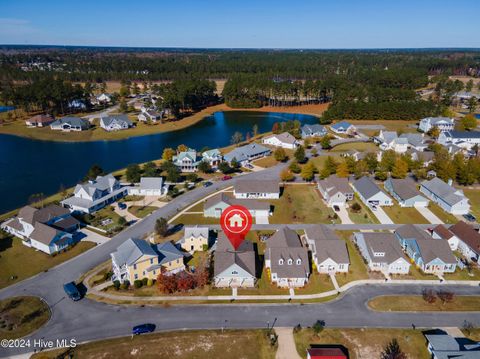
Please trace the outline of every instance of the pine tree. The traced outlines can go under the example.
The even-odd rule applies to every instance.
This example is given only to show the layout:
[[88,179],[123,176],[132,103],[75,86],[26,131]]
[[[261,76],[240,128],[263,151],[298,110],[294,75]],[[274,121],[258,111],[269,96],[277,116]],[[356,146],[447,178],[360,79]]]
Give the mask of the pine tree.
[[382,353],[380,357],[382,359],[405,359],[407,358],[406,354],[402,351],[399,345],[397,340],[395,338],[390,342],[389,342]]

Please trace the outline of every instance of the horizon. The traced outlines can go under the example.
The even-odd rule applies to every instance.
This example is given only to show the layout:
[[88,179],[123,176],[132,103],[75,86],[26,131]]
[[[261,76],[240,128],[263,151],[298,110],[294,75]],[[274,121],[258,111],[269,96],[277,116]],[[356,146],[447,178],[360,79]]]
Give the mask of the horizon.
[[6,1],[0,3],[0,43],[7,45],[28,45],[94,47],[226,49],[336,50],[411,49],[475,49],[480,48],[480,39],[476,34],[476,15],[480,9],[480,4],[473,0],[460,0],[454,3],[446,0],[426,0],[419,3],[412,0],[385,3],[379,0],[362,1],[342,0],[333,4],[307,0],[298,2],[293,5],[285,0],[258,2],[247,0],[237,4],[214,1],[204,4],[190,0],[173,3],[160,3],[149,0],[142,2],[142,7],[125,1],[99,3],[87,0],[81,5],[53,0],[41,2],[30,0]]

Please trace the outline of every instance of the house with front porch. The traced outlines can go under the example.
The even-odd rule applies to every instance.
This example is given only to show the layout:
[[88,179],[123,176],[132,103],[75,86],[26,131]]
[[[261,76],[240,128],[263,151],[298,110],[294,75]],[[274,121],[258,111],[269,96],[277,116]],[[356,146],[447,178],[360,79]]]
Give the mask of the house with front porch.
[[420,192],[426,195],[431,200],[439,205],[446,212],[456,215],[461,215],[469,213],[470,207],[469,199],[465,196],[462,190],[454,188],[451,181],[449,181],[449,185],[437,177],[421,182]]
[[298,287],[303,287],[308,281],[310,274],[310,268],[307,248],[303,247],[301,242],[297,233],[285,225],[280,229],[266,241],[265,260],[265,266],[270,274],[271,281],[281,287],[293,288]]
[[393,274],[408,274],[410,269],[410,264],[394,234],[385,232],[356,232],[353,236],[354,242],[357,246],[361,254],[367,263],[369,270],[374,271],[378,271],[388,275]]
[[192,253],[196,251],[204,251],[208,249],[209,243],[209,227],[201,227],[196,225],[194,226],[185,226],[184,231],[184,236],[176,243],[184,250],[188,252]]
[[421,195],[417,188],[417,186],[413,180],[408,178],[404,179],[395,179],[390,177],[385,181],[384,186],[388,193],[392,194],[392,197],[396,199],[401,207],[427,207],[429,203],[428,199]]
[[313,262],[319,273],[348,273],[350,263],[348,250],[345,241],[341,240],[334,232],[324,225],[314,225],[316,226],[306,228],[305,233],[302,237],[302,241],[307,244],[308,248],[311,252]]
[[310,124],[306,124],[301,127],[301,136],[303,139],[313,137],[323,137],[323,136],[327,135],[327,131],[325,127],[319,124],[315,124],[309,125]]
[[128,115],[122,114],[120,115],[113,115],[102,117],[100,119],[100,127],[107,131],[115,131],[129,129],[127,128],[133,127],[133,123],[132,122],[128,117]]
[[355,134],[356,130],[355,126],[350,123],[346,121],[341,121],[330,125],[330,129],[335,133],[340,134],[346,134],[351,135]]
[[204,204],[204,217],[209,217],[220,218],[223,211],[228,207],[232,205],[240,205],[246,207],[249,211],[252,217],[255,218],[257,224],[264,223],[268,223],[268,218],[271,214],[270,205],[268,202],[249,199],[239,199],[233,198],[222,192],[215,195],[206,200]]
[[77,117],[68,116],[70,117],[65,117],[58,119],[50,124],[50,128],[53,130],[60,130],[65,132],[76,131],[82,131],[90,129],[90,121]]
[[218,149],[209,150],[204,152],[200,155],[196,150],[192,149],[188,149],[187,151],[181,152],[177,155],[172,157],[173,164],[182,172],[197,172],[199,164],[203,161],[209,163],[212,169],[216,169],[222,160],[222,155]]
[[227,163],[231,164],[234,159],[242,166],[249,165],[251,161],[267,156],[271,154],[271,150],[266,147],[256,143],[250,143],[252,144],[245,145],[234,149],[228,153],[224,155],[224,159]]
[[274,134],[270,136],[263,138],[262,143],[268,145],[276,147],[279,147],[287,149],[294,149],[298,147],[299,146],[299,142],[298,141],[294,136],[287,132],[283,132],[285,133],[278,134]]
[[453,130],[455,125],[454,120],[454,118],[442,117],[428,117],[420,120],[419,126],[419,130],[425,133],[429,132],[433,127],[434,127],[438,128],[441,132]]
[[393,206],[393,201],[374,181],[370,176],[364,176],[359,179],[353,182],[352,186],[354,190],[362,201],[364,203],[369,207],[386,206]]
[[128,192],[128,187],[123,187],[120,183],[111,173],[105,176],[99,176],[94,180],[90,180],[85,183],[76,185],[73,196],[61,201],[61,204],[72,212],[92,213],[108,205],[125,196]]
[[278,180],[260,180],[238,179],[234,185],[234,197],[238,199],[278,199],[280,196],[280,186]]
[[347,178],[341,178],[335,175],[331,175],[323,180],[318,180],[318,188],[323,198],[327,203],[331,207],[336,206],[345,206],[347,201],[353,200],[354,196],[354,192],[351,186],[350,186]]
[[216,248],[214,254],[214,267],[213,284],[215,287],[226,288],[230,287],[251,288],[255,286],[256,280],[256,266],[257,256],[252,242],[248,240],[244,240],[239,247],[235,250],[231,243],[223,232],[220,232],[216,242]]

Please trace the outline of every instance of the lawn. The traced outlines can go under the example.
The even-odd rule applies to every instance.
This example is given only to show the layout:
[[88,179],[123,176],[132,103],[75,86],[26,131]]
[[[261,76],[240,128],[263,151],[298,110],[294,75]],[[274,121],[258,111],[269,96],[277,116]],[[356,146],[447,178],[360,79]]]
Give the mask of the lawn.
[[150,214],[158,208],[153,206],[130,206],[128,209],[129,212],[138,218],[143,218]]
[[174,225],[178,224],[191,225],[197,225],[195,224],[202,225],[215,224],[219,224],[220,220],[220,218],[210,217],[204,217],[203,214],[192,214],[186,213],[175,219],[172,223]]
[[[379,358],[384,348],[393,338],[397,339],[402,350],[407,354],[407,358],[426,359],[430,358],[425,342],[425,338],[420,330],[404,329],[390,329],[386,328],[376,329],[341,329],[325,328],[321,333],[317,335],[310,329],[303,329],[294,334],[295,343],[298,352],[302,358],[305,358],[307,349],[313,344],[324,344],[343,345],[348,351],[349,359]],[[321,320],[322,318],[312,318],[312,325],[315,320]]]
[[381,311],[411,311],[413,307],[415,311],[480,311],[480,296],[455,296],[451,302],[447,303],[443,303],[437,297],[435,303],[429,303],[422,298],[422,296],[416,295],[410,295],[400,296],[381,296],[373,298],[368,302],[368,306],[374,310]]
[[289,290],[285,288],[280,288],[276,286],[277,285],[272,283],[268,277],[267,271],[265,267],[263,267],[261,277],[257,280],[255,288],[238,288],[238,295],[286,295],[289,293]]
[[431,201],[428,207],[437,217],[445,223],[448,224],[455,224],[459,221],[458,220],[455,216],[446,212],[440,207],[436,204],[432,202]]
[[5,235],[0,232],[0,288],[8,286],[44,271],[72,258],[89,249],[96,245],[91,242],[80,242],[66,252],[51,256],[23,245],[21,240],[17,238]]
[[336,274],[336,279],[339,286],[342,286],[347,283],[352,281],[365,279],[369,279],[368,269],[362,257],[359,252],[355,247],[354,243],[350,239],[353,232],[351,231],[338,231],[336,232],[342,240],[343,238],[346,242],[350,261],[349,272],[346,274],[340,273]]
[[25,296],[15,297],[5,299],[0,301],[0,337],[3,339],[11,339],[23,337],[38,329],[48,321],[50,317],[50,310],[47,304],[37,297]]
[[[347,209],[348,211],[349,216],[352,221],[353,222],[357,224],[378,224],[379,222],[377,218],[367,206],[355,195],[355,197],[354,201],[350,203],[350,207]],[[354,212],[351,207],[354,202],[358,203],[359,204],[361,208],[359,212]]]
[[471,189],[463,189],[464,194],[468,197],[471,206],[470,210],[474,216],[478,219],[480,219],[480,189],[475,190]]
[[309,294],[313,294],[330,291],[335,289],[333,284],[328,274],[320,274],[315,270],[310,276],[306,286],[302,288],[295,289],[295,295]]
[[344,143],[334,147],[329,151],[332,152],[344,152],[352,150],[356,150],[360,152],[376,152],[378,151],[378,147],[373,143],[369,142],[355,142],[351,143]]
[[276,348],[271,346],[265,330],[227,330],[223,332],[219,330],[198,330],[194,331],[182,331],[157,333],[132,337],[124,337],[87,343],[71,349],[61,349],[35,354],[31,358],[39,359],[56,358],[61,354],[68,354],[76,358],[96,358],[111,359],[132,357],[145,358],[179,358],[200,359],[223,358],[268,359],[275,359]]
[[[107,206],[90,215],[82,215],[81,220],[88,224],[98,228],[112,234],[118,232],[124,228],[118,224],[118,222],[121,216],[114,211],[112,206]],[[109,221],[107,222],[103,221]]]
[[271,216],[269,222],[275,224],[304,223],[340,223],[339,219],[333,219],[334,213],[332,209],[327,207],[321,199],[319,193],[314,185],[289,185],[285,186],[282,196],[277,200],[271,200],[270,202],[274,207],[273,216]]
[[274,166],[278,163],[273,156],[274,155],[269,155],[271,156],[267,156],[254,161],[253,162],[252,164],[261,167],[266,168]]
[[420,213],[416,208],[412,207],[402,207],[395,203],[393,206],[386,206],[382,207],[386,214],[391,218],[394,223],[399,224],[406,224],[410,223],[419,224],[429,224],[430,222],[424,217]]
[[308,160],[313,163],[318,170],[321,171],[327,158],[329,156],[332,157],[334,158],[337,163],[340,162],[341,158],[339,153],[335,153],[331,152],[333,153],[328,153],[328,156],[325,156],[327,155],[320,155],[316,157],[312,157],[312,158]]

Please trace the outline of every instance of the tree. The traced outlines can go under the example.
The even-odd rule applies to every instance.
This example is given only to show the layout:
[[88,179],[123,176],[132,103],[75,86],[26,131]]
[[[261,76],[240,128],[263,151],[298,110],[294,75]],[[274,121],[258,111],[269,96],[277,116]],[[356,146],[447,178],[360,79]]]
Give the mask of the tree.
[[391,172],[395,164],[396,158],[397,157],[396,153],[392,150],[382,151],[382,158],[379,165],[381,171],[386,172]]
[[142,169],[143,171],[143,176],[148,177],[157,177],[158,173],[158,169],[155,163],[150,161],[144,164]]
[[243,141],[243,135],[238,131],[236,131],[231,138],[231,144],[237,145]]
[[294,175],[293,174],[290,170],[285,168],[280,174],[280,178],[282,182],[288,182],[293,180],[294,179]]
[[240,168],[240,164],[235,157],[231,160],[230,164],[231,168],[235,170],[239,169]]
[[311,153],[313,157],[317,157],[318,153],[318,151],[316,147],[314,147],[311,151]]
[[304,165],[301,171],[301,176],[305,181],[309,182],[313,180],[316,169],[313,163],[311,162],[309,162],[305,165]]
[[437,292],[437,296],[443,304],[452,302],[454,299],[454,293],[450,291],[444,290]]
[[375,172],[375,179],[376,179],[380,181],[385,181],[387,178],[388,177],[386,172],[382,171],[381,172],[380,170]]
[[473,88],[474,84],[472,79],[470,79],[465,85],[465,91],[467,92],[471,92]]
[[162,155],[162,159],[166,161],[171,161],[173,157],[176,153],[174,149],[170,148],[165,148],[163,151]]
[[97,178],[99,176],[104,175],[104,171],[103,170],[99,165],[95,164],[88,170],[88,171],[85,177],[85,180],[93,180]]
[[311,142],[312,142],[311,138],[305,138],[304,140],[304,144],[303,144],[305,148],[310,148],[311,146]]
[[130,164],[129,166],[128,164],[126,171],[126,175],[127,181],[129,181],[131,183],[136,183],[140,182],[141,174],[141,170],[139,165],[137,164]]
[[382,353],[380,357],[382,359],[407,359],[407,358],[406,354],[402,352],[397,340],[395,338],[390,342],[389,342]]
[[180,291],[187,291],[193,289],[195,286],[195,282],[194,277],[190,274],[186,272],[182,272],[180,273],[175,275],[177,280],[177,290]]
[[343,161],[337,166],[336,171],[336,175],[339,177],[343,178],[347,178],[349,175],[349,169],[347,164],[346,161]]
[[126,225],[127,223],[127,222],[125,218],[120,216],[117,221],[117,224],[122,227]]
[[188,146],[185,145],[185,144],[181,144],[177,146],[177,153],[186,152],[189,150]]
[[158,219],[157,219],[155,223],[155,231],[159,236],[164,237],[168,234],[168,223],[166,219],[162,217]]
[[300,163],[304,163],[306,160],[305,151],[304,147],[300,145],[296,150],[294,154],[295,159]]
[[166,275],[163,271],[158,275],[157,280],[157,285],[160,292],[167,293],[173,293],[177,291],[177,281],[176,276],[175,274],[171,275]]
[[212,172],[212,168],[210,164],[206,161],[200,161],[199,165],[198,166],[198,170],[203,173],[210,173]]
[[299,162],[294,161],[293,160],[289,166],[289,168],[291,172],[296,174],[300,173],[301,169],[298,163]]
[[435,292],[433,290],[429,289],[424,289],[422,292],[422,296],[423,300],[430,304],[434,303],[436,300]]
[[375,154],[371,152],[370,152],[365,155],[364,159],[367,165],[368,169],[369,172],[372,173],[376,171],[378,166],[378,161]]
[[232,168],[230,166],[227,162],[221,162],[218,166],[218,170],[222,172],[223,174],[227,174],[231,172],[232,172]]
[[320,140],[320,144],[323,150],[324,149],[330,149],[331,147],[330,136],[328,135],[324,135]]
[[392,177],[395,178],[400,178],[402,179],[406,177],[408,172],[408,165],[405,161],[400,158],[398,158],[395,162],[395,164],[392,170]]
[[323,330],[325,325],[323,321],[319,320],[318,320],[313,324],[312,328],[314,332],[314,333],[317,337]]
[[166,181],[174,183],[179,181],[180,179],[181,178],[179,169],[175,166],[171,166],[173,167],[168,168],[166,176]]
[[328,155],[324,163],[324,165],[322,171],[323,174],[327,176],[324,177],[327,177],[332,174],[336,173],[337,168],[337,164],[333,157],[329,156]]
[[198,179],[198,175],[195,173],[189,173],[186,177],[187,181],[195,183]]
[[258,125],[256,124],[254,124],[252,128],[253,137],[256,137],[258,134]]
[[277,134],[280,133],[281,130],[278,122],[275,122],[272,127],[272,132],[273,134]]
[[120,101],[119,106],[119,111],[123,113],[128,111],[128,107],[127,103],[123,97]]
[[358,202],[354,202],[351,206],[350,209],[351,207],[352,212],[357,213],[361,211],[361,206]]
[[276,149],[273,154],[276,161],[283,162],[287,160],[288,158],[286,153],[284,149],[280,147]]
[[435,139],[439,137],[441,131],[440,130],[437,126],[433,126],[428,132],[427,134],[433,138]]
[[472,96],[468,101],[467,104],[468,109],[470,113],[471,113],[475,112],[478,104],[478,99]]
[[460,121],[463,126],[464,129],[468,131],[475,129],[477,126],[477,120],[473,114],[471,113],[466,115]]

